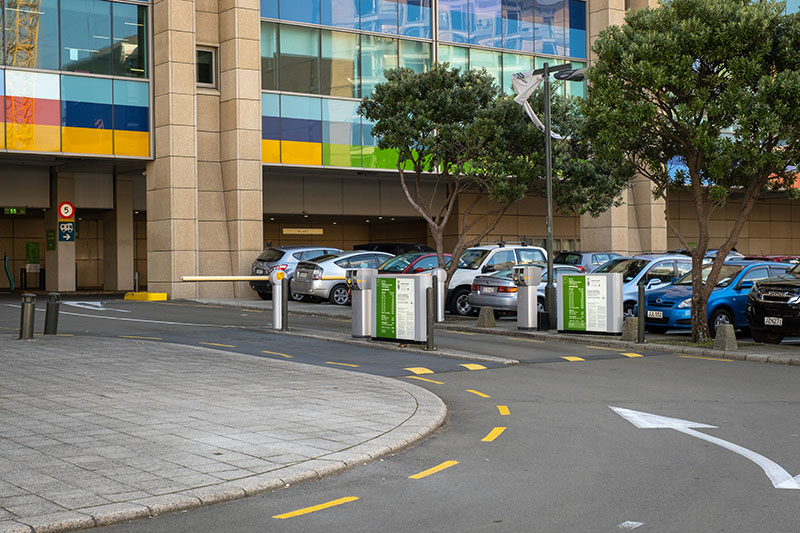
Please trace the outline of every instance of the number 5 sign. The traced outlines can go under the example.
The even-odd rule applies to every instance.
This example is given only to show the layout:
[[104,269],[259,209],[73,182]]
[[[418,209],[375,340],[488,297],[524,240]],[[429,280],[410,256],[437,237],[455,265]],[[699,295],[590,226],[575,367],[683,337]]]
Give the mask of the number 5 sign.
[[73,220],[75,211],[75,209],[72,203],[66,201],[59,203],[58,210],[59,220]]

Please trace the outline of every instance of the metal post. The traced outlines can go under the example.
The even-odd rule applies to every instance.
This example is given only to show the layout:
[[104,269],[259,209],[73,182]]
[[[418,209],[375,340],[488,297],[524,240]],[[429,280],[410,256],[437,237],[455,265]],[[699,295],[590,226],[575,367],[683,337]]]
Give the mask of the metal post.
[[48,300],[46,310],[44,333],[46,335],[53,335],[57,334],[58,321],[58,317],[60,305],[60,293],[56,292],[48,293]]
[[34,334],[34,327],[35,305],[36,295],[31,293],[24,293],[22,296],[23,299],[21,309],[20,340],[29,340],[33,338]]
[[436,309],[434,305],[434,288],[426,288],[426,323],[427,335],[426,350],[430,351],[435,350],[434,341],[434,328],[436,312]]
[[[289,282],[288,278],[284,277],[281,281],[282,291],[281,299],[280,303],[282,311],[281,312],[282,316],[281,331],[288,331],[288,309],[289,287]],[[272,305],[275,305],[274,301]]]
[[637,343],[645,343],[645,286],[642,284],[638,284],[638,322]]
[[544,111],[546,170],[546,241],[547,263],[547,283],[545,289],[545,303],[548,320],[547,328],[552,330],[556,322],[555,289],[553,277],[553,224],[552,201],[552,171],[551,138],[551,115],[550,92],[550,74],[549,63],[545,62],[543,66],[544,90]]
[[434,273],[432,276],[433,301],[434,317],[434,323],[439,323],[439,312],[438,314],[439,306],[439,301],[438,286],[439,288],[438,280],[438,276]]
[[25,291],[28,287],[27,286],[27,272],[25,268],[21,268],[20,271],[20,288]]
[[39,290],[43,290],[42,291],[46,289],[46,272],[45,268],[40,268],[39,273]]
[[134,273],[134,292],[139,292],[139,272],[137,271],[135,272]]

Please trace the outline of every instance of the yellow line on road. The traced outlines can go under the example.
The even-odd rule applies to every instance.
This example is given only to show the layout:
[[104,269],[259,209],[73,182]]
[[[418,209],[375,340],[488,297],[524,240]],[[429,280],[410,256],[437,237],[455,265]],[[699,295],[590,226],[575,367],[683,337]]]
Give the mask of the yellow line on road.
[[480,397],[485,398],[490,398],[491,396],[475,390],[468,389],[466,392],[469,392],[474,394]]
[[444,382],[438,381],[433,380],[416,376],[404,376],[410,379],[414,379],[431,383],[438,384],[444,384]]
[[614,348],[597,346],[586,346],[587,348],[600,350],[615,351],[619,351],[619,349],[618,348]]
[[358,500],[358,497],[345,497],[335,500],[314,506],[301,509],[284,514],[274,515],[273,518],[278,519],[286,519],[311,513]]
[[504,405],[498,405],[497,408],[500,414],[501,415],[506,416],[510,415],[510,411],[508,407]]
[[350,323],[351,321],[352,320],[346,319],[340,319],[336,318],[328,317],[328,320],[338,322],[346,323]]
[[219,306],[199,304],[187,304],[175,303],[159,301],[160,302],[153,302],[162,305],[176,306],[187,307],[203,308],[212,309],[223,309],[223,306]]
[[708,357],[694,356],[682,355],[678,357],[684,358],[699,359],[712,361],[731,362],[734,360],[721,358]]
[[60,333],[61,334],[57,334],[57,336],[66,337],[74,337],[75,335],[76,334],[72,334]]
[[416,474],[409,476],[409,479],[415,479],[415,480],[423,478],[439,472],[443,470],[459,464],[458,461],[451,460],[442,463],[434,467]]
[[571,356],[563,356],[562,359],[573,362],[585,361],[585,359],[579,357]]
[[621,352],[621,355],[631,358],[645,357],[643,355],[636,353],[627,353]]
[[417,375],[426,374],[431,374],[435,373],[433,371],[423,367],[412,367],[408,368],[403,369],[411,372]]
[[232,345],[222,344],[217,343],[203,342],[198,343],[200,344],[207,345],[211,346],[222,347],[234,348],[236,346]]
[[240,309],[241,312],[251,312],[262,313],[263,311],[264,310],[254,309]]
[[495,427],[487,436],[482,439],[482,442],[492,442],[502,434],[507,428],[505,427]]
[[334,362],[327,361],[325,364],[341,366],[357,368],[359,365]]
[[294,357],[291,355],[286,354],[277,352],[262,350],[262,353],[268,354],[281,356],[285,358],[289,358],[290,359]]
[[163,340],[162,338],[158,337],[135,336],[134,336],[121,335],[118,337],[123,338],[135,339],[152,340]]
[[469,370],[483,370],[488,368],[484,366],[479,364],[467,363],[469,364],[462,364],[458,365],[461,366]]
[[531,339],[516,337],[506,337],[506,339],[524,342],[539,343],[544,343],[545,341],[543,340]]
[[452,330],[448,330],[449,333],[457,334],[461,335],[474,336],[475,334],[476,333],[470,332],[465,332]]

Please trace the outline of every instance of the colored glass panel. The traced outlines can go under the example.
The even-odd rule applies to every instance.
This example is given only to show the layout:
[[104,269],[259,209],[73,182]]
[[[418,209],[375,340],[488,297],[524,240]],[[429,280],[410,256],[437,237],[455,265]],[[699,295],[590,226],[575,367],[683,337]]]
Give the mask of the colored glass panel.
[[279,18],[279,14],[278,3],[276,0],[260,0],[261,17],[266,18],[271,18],[275,19]]
[[569,31],[566,42],[567,48],[565,51],[565,55],[578,58],[587,58],[586,31],[586,3],[581,0],[569,0],[568,23]]
[[502,0],[503,48],[513,50],[532,52],[534,48],[533,39],[534,28],[533,15],[533,4],[531,0]]
[[5,115],[6,125],[6,147],[11,150],[36,151],[48,152],[60,151],[60,98],[59,75],[30,72],[6,71]]
[[61,70],[101,74],[111,74],[112,43],[111,38],[111,3],[101,0],[84,0],[80,2],[61,2]]
[[321,25],[352,29],[359,29],[359,0],[321,0]]
[[262,90],[277,90],[279,86],[278,83],[278,25],[274,23],[261,22],[261,70]]
[[113,80],[113,99],[114,153],[117,155],[142,157],[150,156],[149,112],[149,84],[144,82]]
[[439,39],[445,41],[459,43],[469,43],[469,7],[468,0],[439,0],[438,5],[438,27]]
[[380,149],[377,145],[377,140],[372,134],[373,123],[363,118],[361,131],[362,133],[362,159],[364,168],[373,168],[396,169],[399,156],[398,150],[388,149]]
[[68,153],[103,154],[113,155],[113,133],[112,80],[74,76],[61,76],[61,103],[62,151]]
[[328,99],[322,99],[322,121],[323,165],[329,166],[352,167],[361,167],[361,131],[360,118],[357,112],[359,101],[343,101]]
[[565,46],[565,24],[566,0],[534,0],[534,52],[551,55],[563,55]]
[[468,50],[466,47],[462,47],[446,45],[439,45],[439,62],[442,63],[448,62],[451,68],[459,68],[463,71],[468,70]]
[[469,30],[469,41],[471,44],[499,48],[502,46],[502,11],[501,0],[470,0],[470,6],[469,17],[470,21]]
[[275,94],[262,93],[262,162],[267,163],[280,163],[280,141],[281,137],[280,122],[280,99],[279,95]]
[[313,165],[321,165],[321,144],[322,140],[321,107],[321,100],[318,98],[282,95],[280,99],[281,111],[281,162],[288,164]]
[[398,30],[398,5],[397,0],[360,0],[360,8],[361,30],[389,34],[397,34]]
[[416,73],[422,73],[430,70],[432,63],[432,44],[426,42],[399,40],[399,66],[411,68]]
[[[586,81],[575,82],[573,81],[567,81],[566,84],[566,92],[567,96],[586,98]],[[575,69],[583,68],[587,65],[584,63],[575,61],[571,61],[572,68]]]
[[282,20],[299,22],[303,23],[320,24],[320,0],[279,0],[279,16]]
[[485,68],[488,73],[494,78],[495,83],[500,84],[502,76],[501,61],[501,54],[502,53],[476,49],[470,49],[470,69],[476,69]]
[[511,82],[512,78],[515,73],[523,72],[533,70],[533,57],[517,54],[503,53],[503,72],[501,88],[505,94],[514,94]]
[[362,85],[362,98],[371,94],[378,83],[385,81],[384,71],[393,68],[397,68],[397,48],[398,44],[396,39],[367,35],[361,35],[361,63]]
[[12,66],[53,70],[59,70],[59,50],[58,46],[59,24],[58,0],[42,0],[36,5],[24,0],[5,0],[5,64]]
[[[5,71],[0,68],[0,102],[2,102],[5,108]],[[0,149],[5,149],[5,112],[0,115],[0,127],[3,131],[0,131]]]
[[398,0],[399,13],[398,14],[398,35],[429,39],[432,35],[431,24],[431,4],[432,0]]
[[112,70],[115,75],[138,78],[147,78],[147,7],[120,3],[114,3],[112,9],[112,36],[113,40],[112,51]]
[[280,90],[290,92],[319,94],[319,30],[311,28],[306,28],[287,25],[281,25],[279,33],[280,48],[279,69],[279,82]]
[[358,45],[359,39],[358,35],[350,33],[322,30],[321,35],[321,57],[320,66],[321,94],[342,97],[358,97],[359,93]]

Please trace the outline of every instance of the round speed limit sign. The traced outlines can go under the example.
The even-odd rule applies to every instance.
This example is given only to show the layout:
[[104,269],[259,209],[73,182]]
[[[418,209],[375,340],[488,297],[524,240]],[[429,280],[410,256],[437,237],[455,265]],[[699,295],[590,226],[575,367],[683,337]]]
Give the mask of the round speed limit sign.
[[58,211],[60,219],[65,219],[69,220],[73,218],[75,210],[74,206],[69,202],[64,202],[60,203],[58,207]]

